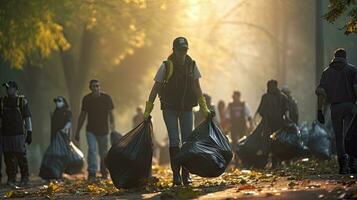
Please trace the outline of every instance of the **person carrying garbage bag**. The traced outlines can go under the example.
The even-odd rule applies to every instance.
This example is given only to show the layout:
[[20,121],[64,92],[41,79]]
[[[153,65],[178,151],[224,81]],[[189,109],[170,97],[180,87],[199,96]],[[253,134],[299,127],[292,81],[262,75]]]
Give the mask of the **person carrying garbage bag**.
[[347,152],[345,148],[345,135],[347,128],[352,120],[353,116],[357,113],[356,103],[357,91],[357,68],[347,62],[346,50],[340,48],[335,50],[333,59],[329,65],[323,72],[321,76],[320,82],[316,90],[316,94],[318,97],[318,105],[317,118],[321,125],[325,123],[323,109],[325,102],[330,103],[332,125],[334,130],[336,141],[337,154],[339,165],[339,173],[342,174],[356,173],[357,169],[355,164],[357,160],[351,154],[351,152]]
[[[192,131],[193,127],[193,115],[192,108],[199,104],[201,109],[206,117],[210,117],[211,114],[208,108],[200,86],[199,80],[201,76],[200,72],[196,63],[187,53],[189,48],[187,39],[183,37],[178,37],[173,42],[173,52],[168,58],[160,67],[154,79],[155,82],[150,93],[146,106],[144,114],[144,118],[147,119],[153,109],[156,97],[158,94],[161,102],[161,109],[163,113],[163,117],[167,128],[169,139],[169,148],[171,168],[173,173],[173,185],[188,185],[192,182],[189,175],[189,171],[183,167],[181,172],[181,166],[175,158],[179,154],[181,144],[185,142]],[[180,141],[179,126],[180,128],[182,141]]]

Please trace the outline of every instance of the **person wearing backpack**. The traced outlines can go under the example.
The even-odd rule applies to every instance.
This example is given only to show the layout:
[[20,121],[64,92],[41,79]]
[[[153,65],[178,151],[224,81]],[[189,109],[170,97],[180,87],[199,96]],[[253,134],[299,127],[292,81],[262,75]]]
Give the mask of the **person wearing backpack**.
[[342,174],[357,173],[357,160],[352,156],[351,152],[347,152],[345,148],[345,137],[346,131],[354,116],[357,112],[356,102],[357,98],[357,68],[353,65],[347,62],[347,55],[346,50],[342,48],[339,48],[335,50],[333,59],[329,65],[323,72],[321,76],[320,82],[316,90],[316,94],[318,97],[318,103],[317,118],[320,123],[325,124],[324,110],[325,104],[330,104],[332,125],[333,126],[336,142],[336,147],[339,166],[339,173]]
[[[161,102],[161,109],[163,113],[163,117],[167,128],[169,139],[169,148],[171,168],[173,172],[173,185],[189,185],[191,181],[188,170],[180,166],[174,158],[179,154],[181,144],[185,142],[192,131],[193,127],[193,115],[192,108],[199,104],[202,111],[206,117],[209,117],[211,114],[208,108],[200,86],[199,80],[201,76],[196,63],[187,53],[188,49],[188,42],[186,38],[182,37],[178,37],[173,42],[173,52],[168,58],[160,67],[154,79],[155,82],[149,96],[144,113],[144,118],[147,119],[153,109],[156,97],[158,94]],[[179,129],[181,133],[182,142],[180,139]]]
[[28,100],[23,96],[18,94],[18,87],[16,81],[10,81],[2,85],[6,87],[7,94],[8,95],[0,99],[0,113],[2,138],[4,158],[6,167],[6,172],[8,177],[7,184],[12,187],[16,186],[16,181],[17,167],[19,166],[21,175],[21,179],[20,186],[26,186],[29,181],[29,173],[28,162],[26,154],[26,142],[29,146],[32,141],[32,130],[31,115],[29,107]]

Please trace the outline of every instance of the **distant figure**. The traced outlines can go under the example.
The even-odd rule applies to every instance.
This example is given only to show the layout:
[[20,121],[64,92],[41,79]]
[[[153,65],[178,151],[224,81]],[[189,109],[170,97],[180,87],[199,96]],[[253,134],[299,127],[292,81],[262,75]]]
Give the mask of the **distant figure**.
[[141,106],[138,106],[136,109],[136,115],[134,116],[132,122],[133,120],[133,128],[134,128],[144,121],[144,114],[143,110]]
[[[232,97],[233,101],[228,105],[228,111],[230,123],[231,131],[232,146],[233,152],[235,152],[237,147],[238,141],[242,137],[247,135],[250,131],[254,129],[254,124],[251,112],[246,102],[242,101],[241,96],[241,92],[237,91],[234,91]],[[248,123],[249,121],[249,125],[248,127]]]
[[281,90],[288,98],[288,102],[289,100],[288,106],[290,118],[294,123],[298,124],[299,120],[299,116],[298,105],[296,99],[291,95],[291,91],[287,85],[284,85]]
[[115,123],[114,116],[113,112],[114,106],[112,99],[108,94],[101,92],[100,84],[98,80],[90,80],[89,87],[91,92],[83,98],[82,103],[82,110],[79,116],[77,129],[76,131],[75,138],[78,142],[80,138],[79,133],[88,114],[86,132],[88,147],[88,181],[92,182],[96,180],[96,174],[98,167],[97,155],[99,152],[100,162],[100,171],[103,179],[108,179],[108,171],[105,165],[105,157],[107,153],[109,145],[109,131],[114,133],[115,129]]
[[330,104],[332,125],[335,133],[337,154],[339,165],[339,173],[342,174],[357,173],[356,162],[356,158],[350,155],[350,152],[346,152],[344,142],[345,138],[344,133],[346,133],[346,129],[351,122],[353,117],[357,112],[356,104],[357,90],[357,69],[352,65],[347,62],[347,54],[345,50],[341,48],[335,50],[333,59],[327,68],[323,72],[321,76],[320,83],[316,89],[316,93],[318,97],[318,105],[317,118],[320,123],[324,124],[325,122],[324,111],[324,105],[326,101]]
[[55,106],[56,106],[54,111],[52,115],[51,116],[51,141],[53,140],[55,135],[59,132],[65,133],[67,136],[69,140],[70,136],[70,133],[72,125],[72,113],[69,107],[69,105],[67,101],[64,97],[60,96],[59,96],[54,99]]
[[29,146],[32,141],[32,130],[31,115],[29,107],[28,100],[23,96],[18,94],[18,84],[14,81],[10,81],[2,85],[6,87],[7,94],[8,95],[0,99],[0,117],[2,137],[2,144],[6,167],[6,171],[8,179],[7,184],[12,187],[16,187],[16,176],[18,171],[18,167],[20,168],[21,178],[20,186],[24,186],[28,185],[29,179],[29,171],[28,162],[26,154],[26,142]]
[[[271,134],[281,129],[285,126],[287,122],[291,122],[291,119],[289,117],[289,106],[288,108],[289,102],[288,97],[279,90],[278,86],[278,82],[275,80],[270,80],[267,84],[267,93],[263,95],[259,106],[257,112],[262,118],[261,122],[264,128],[264,132],[262,137],[268,139]],[[276,168],[280,163],[276,157],[272,154],[272,168]]]
[[227,110],[225,103],[223,100],[220,100],[218,103],[217,108],[218,106],[218,116],[221,128],[222,128],[225,133],[227,133],[229,129],[229,121],[228,117]]
[[287,96],[282,93],[278,87],[278,82],[275,80],[270,80],[267,84],[267,91],[262,97],[257,112],[262,118],[262,123],[264,123],[265,131],[266,136],[270,137],[271,134],[284,127],[286,120],[290,120],[289,116],[288,107],[288,100]]
[[[204,114],[202,110],[197,110],[199,111],[194,112],[194,127],[196,127],[202,122],[206,119]],[[203,95],[205,99],[209,110],[216,112],[215,111],[215,107],[213,103],[212,102],[212,97],[207,94],[203,94]]]

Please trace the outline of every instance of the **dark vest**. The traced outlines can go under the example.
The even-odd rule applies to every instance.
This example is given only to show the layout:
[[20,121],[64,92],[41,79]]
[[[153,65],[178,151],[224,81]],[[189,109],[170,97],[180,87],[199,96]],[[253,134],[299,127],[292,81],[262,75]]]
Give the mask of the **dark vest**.
[[245,111],[245,103],[243,102],[237,103],[233,103],[233,102],[229,104],[230,119],[232,127],[232,129],[236,129],[239,131],[243,132],[247,130],[246,120]]
[[[168,109],[173,110],[181,110],[190,111],[193,107],[197,106],[197,98],[195,94],[193,89],[194,73],[195,62],[188,56],[186,56],[186,60],[184,65],[180,65],[173,61],[173,74],[166,83],[164,83],[163,87],[160,93],[161,109],[164,110]],[[168,61],[164,61],[166,72],[168,69]]]
[[19,96],[17,97],[3,97],[0,101],[0,110],[2,121],[2,134],[7,136],[10,135],[19,135],[24,134],[25,129],[24,128],[24,120],[23,116],[24,110],[23,112],[24,104],[24,98],[23,96]]

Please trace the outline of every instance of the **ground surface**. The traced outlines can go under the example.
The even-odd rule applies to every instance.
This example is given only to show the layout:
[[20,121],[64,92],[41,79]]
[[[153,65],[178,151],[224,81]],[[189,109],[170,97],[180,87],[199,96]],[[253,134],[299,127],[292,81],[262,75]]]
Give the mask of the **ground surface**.
[[171,173],[168,167],[153,167],[153,177],[149,184],[145,187],[130,190],[116,189],[110,180],[104,180],[93,183],[89,183],[83,179],[84,176],[70,177],[65,177],[64,181],[56,182],[51,182],[46,184],[36,177],[32,177],[31,183],[30,187],[13,189],[2,185],[0,189],[1,198],[24,199],[76,199],[80,200],[85,199],[264,199],[274,200],[283,199],[296,199],[300,200],[317,199],[357,199],[357,180],[353,175],[343,176],[336,175],[336,163],[332,162],[305,161],[297,162],[289,166],[284,166],[277,170],[254,171],[248,170],[244,170],[231,167],[221,176],[217,178],[201,178],[193,175],[194,184],[190,187],[171,187]]

